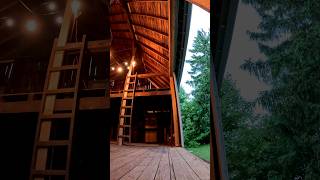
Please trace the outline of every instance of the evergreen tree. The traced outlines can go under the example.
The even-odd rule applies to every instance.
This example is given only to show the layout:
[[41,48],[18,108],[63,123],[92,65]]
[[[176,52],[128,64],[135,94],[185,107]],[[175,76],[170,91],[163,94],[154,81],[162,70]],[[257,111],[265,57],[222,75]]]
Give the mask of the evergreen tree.
[[262,21],[259,26],[259,32],[250,32],[250,37],[254,40],[258,41],[259,45],[260,51],[266,55],[266,60],[248,60],[242,65],[242,69],[247,71],[254,75],[259,79],[271,85],[271,90],[261,92],[257,102],[270,111],[271,116],[264,119],[264,126],[260,136],[263,137],[263,147],[254,157],[257,161],[255,172],[251,174],[251,178],[255,178],[265,176],[261,179],[320,179],[320,81],[320,18],[320,1],[316,0],[301,1],[295,0],[270,0],[266,1],[258,0],[243,0],[243,2],[253,5],[261,17]]

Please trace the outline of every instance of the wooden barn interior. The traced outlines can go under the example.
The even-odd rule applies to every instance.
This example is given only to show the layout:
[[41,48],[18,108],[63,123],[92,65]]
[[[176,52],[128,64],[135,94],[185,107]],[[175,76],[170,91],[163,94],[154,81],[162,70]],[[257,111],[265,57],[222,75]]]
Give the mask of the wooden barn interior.
[[[208,179],[213,176],[213,165],[192,155],[183,148],[183,136],[181,114],[179,109],[178,86],[181,80],[189,33],[192,3],[210,11],[210,1],[174,0],[19,0],[1,0],[0,5],[0,118],[1,158],[2,168],[0,179],[34,179],[39,180],[86,179],[191,179]],[[228,5],[222,6],[221,0],[216,7],[229,9]],[[224,173],[216,169],[218,174]]]

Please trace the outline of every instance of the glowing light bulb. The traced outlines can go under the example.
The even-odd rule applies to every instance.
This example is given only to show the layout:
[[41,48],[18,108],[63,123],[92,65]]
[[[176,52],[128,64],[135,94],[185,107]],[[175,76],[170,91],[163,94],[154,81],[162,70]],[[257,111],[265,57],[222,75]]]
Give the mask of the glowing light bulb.
[[60,16],[58,16],[58,18],[57,16],[55,20],[57,24],[62,24],[63,20],[64,19]]
[[48,3],[48,8],[51,12],[52,11],[56,10],[56,6],[55,2],[52,2],[52,1]]
[[32,32],[33,32],[37,29],[38,25],[37,22],[33,19],[29,20],[26,22],[26,27],[27,31]]
[[136,66],[136,62],[135,61],[131,61],[133,62],[131,63],[134,68]]
[[124,62],[125,65],[128,66],[128,62]]
[[120,73],[123,71],[122,67],[118,67],[117,71]]
[[14,20],[12,18],[8,18],[7,20],[6,18],[6,25],[9,27],[13,27],[14,25]]
[[115,69],[115,67],[111,67],[111,70],[114,71]]
[[127,69],[129,70],[130,69],[128,65]]

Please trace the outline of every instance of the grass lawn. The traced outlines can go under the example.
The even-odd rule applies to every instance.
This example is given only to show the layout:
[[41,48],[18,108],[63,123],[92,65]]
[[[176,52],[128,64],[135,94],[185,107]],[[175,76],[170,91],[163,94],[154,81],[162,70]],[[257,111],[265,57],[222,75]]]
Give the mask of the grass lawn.
[[202,159],[209,161],[210,161],[210,144],[206,144],[208,145],[202,145],[198,147],[194,148],[187,148],[188,151],[201,158]]

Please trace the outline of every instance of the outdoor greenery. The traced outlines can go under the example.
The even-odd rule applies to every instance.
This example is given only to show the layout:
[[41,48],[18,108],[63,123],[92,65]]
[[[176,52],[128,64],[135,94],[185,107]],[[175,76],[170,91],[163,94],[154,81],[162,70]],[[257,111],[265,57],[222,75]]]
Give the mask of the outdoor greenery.
[[206,160],[208,163],[210,160],[210,144],[204,144],[206,145],[201,145],[197,147],[187,148],[189,152],[190,152],[204,160]]
[[[222,108],[222,117],[230,179],[265,179],[280,180],[284,179],[297,180],[311,180],[320,179],[320,63],[320,1],[316,0],[300,1],[285,0],[281,1],[275,0],[264,1],[260,0],[242,0],[255,7],[262,19],[259,28],[259,32],[249,32],[250,37],[259,43],[260,51],[266,56],[266,60],[254,59],[249,59],[240,67],[260,80],[270,85],[271,89],[261,92],[255,102],[247,102],[241,97],[230,76],[226,75],[220,93]],[[181,87],[181,101],[186,147],[196,147],[200,145],[209,143],[209,59],[210,55],[209,46],[209,33],[199,31],[193,45],[192,58],[188,61],[192,68],[192,79],[189,83],[193,88],[191,95],[187,95]],[[269,112],[265,115],[255,115],[252,110],[255,104],[259,104]]]

